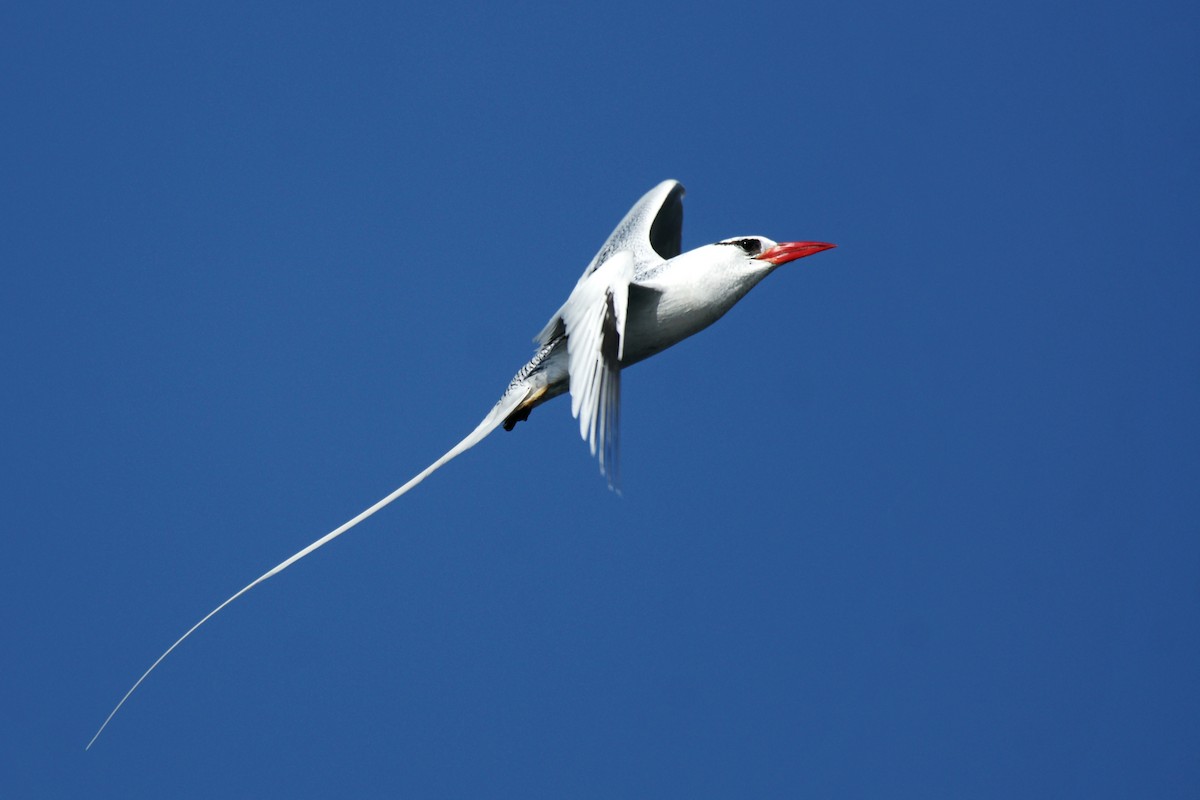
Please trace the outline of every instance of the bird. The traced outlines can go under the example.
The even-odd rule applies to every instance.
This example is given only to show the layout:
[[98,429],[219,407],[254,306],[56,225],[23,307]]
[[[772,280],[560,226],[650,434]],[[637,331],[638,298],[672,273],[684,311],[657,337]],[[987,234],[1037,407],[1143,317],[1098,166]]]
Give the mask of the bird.
[[836,247],[831,243],[808,241],[778,242],[758,235],[729,238],[685,252],[681,251],[684,187],[676,180],[665,180],[650,190],[630,209],[587,266],[567,298],[535,338],[537,348],[532,358],[518,370],[497,402],[472,432],[422,471],[387,496],[262,574],[205,615],[159,656],[123,696],[85,747],[89,750],[125,703],[166,657],[210,619],[247,592],[323,546],[393,502],[451,460],[469,450],[502,425],[507,431],[528,418],[534,409],[563,394],[569,394],[573,416],[610,489],[618,489],[620,385],[622,369],[646,359],[703,330],[722,317],[759,282],[781,265]]

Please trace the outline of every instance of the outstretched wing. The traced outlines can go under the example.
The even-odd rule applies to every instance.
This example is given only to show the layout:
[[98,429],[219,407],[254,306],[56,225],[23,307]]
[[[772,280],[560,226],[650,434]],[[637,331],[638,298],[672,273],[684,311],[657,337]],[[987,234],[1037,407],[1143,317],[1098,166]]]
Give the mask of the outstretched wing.
[[[683,185],[673,179],[662,182],[644,195],[630,210],[608,238],[584,271],[576,285],[576,291],[597,270],[612,259],[619,251],[628,251],[632,256],[635,269],[670,259],[680,254],[683,216],[682,198],[685,192]],[[543,346],[563,333],[563,309],[559,309],[534,340]]]
[[617,478],[621,359],[623,355],[629,288],[634,276],[634,257],[629,250],[619,250],[585,277],[574,290],[560,312],[567,339],[572,414],[579,420],[581,437],[588,442],[592,455],[599,453],[600,468],[611,488],[617,488]]
[[673,258],[680,254],[683,217],[682,199],[685,192],[684,187],[677,180],[666,180],[649,191],[635,204],[618,225],[584,272],[585,277],[607,261],[618,250],[628,250],[633,254],[636,264],[652,263]]

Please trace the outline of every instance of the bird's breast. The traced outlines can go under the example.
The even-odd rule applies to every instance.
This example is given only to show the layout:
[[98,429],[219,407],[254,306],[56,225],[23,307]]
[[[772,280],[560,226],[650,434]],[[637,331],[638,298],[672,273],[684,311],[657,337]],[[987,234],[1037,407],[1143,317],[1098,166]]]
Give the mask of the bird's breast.
[[626,328],[625,353],[624,364],[631,364],[651,356],[708,327],[732,307],[743,294],[729,291],[727,287],[713,286],[705,282],[693,282],[688,284],[642,285],[635,284],[630,286]]

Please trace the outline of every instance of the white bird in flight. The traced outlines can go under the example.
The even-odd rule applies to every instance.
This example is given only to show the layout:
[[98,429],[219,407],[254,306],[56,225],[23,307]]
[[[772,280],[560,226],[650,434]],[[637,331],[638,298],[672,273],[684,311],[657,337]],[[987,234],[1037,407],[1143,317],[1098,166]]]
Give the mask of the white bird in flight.
[[395,491],[252,581],[203,617],[157,658],[116,705],[84,749],[89,749],[130,696],[165,658],[202,625],[243,594],[318,549],[396,500],[453,458],[473,447],[502,424],[509,431],[536,407],[563,393],[570,392],[572,415],[578,419],[582,435],[612,488],[617,484],[618,425],[621,369],[652,356],[709,326],[735,305],[748,291],[780,265],[836,246],[820,242],[776,242],[761,236],[736,237],[681,253],[683,185],[670,179],[651,189],[632,207],[584,271],[566,301],[534,340],[539,347],[529,362],[518,371],[495,406],[467,437]]

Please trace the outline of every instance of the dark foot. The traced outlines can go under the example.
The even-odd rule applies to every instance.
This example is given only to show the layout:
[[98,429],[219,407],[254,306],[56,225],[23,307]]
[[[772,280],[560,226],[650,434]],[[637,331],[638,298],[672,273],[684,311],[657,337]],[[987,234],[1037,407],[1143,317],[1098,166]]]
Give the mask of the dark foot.
[[505,419],[503,426],[506,431],[511,431],[517,423],[528,419],[532,409],[528,405],[515,411]]

